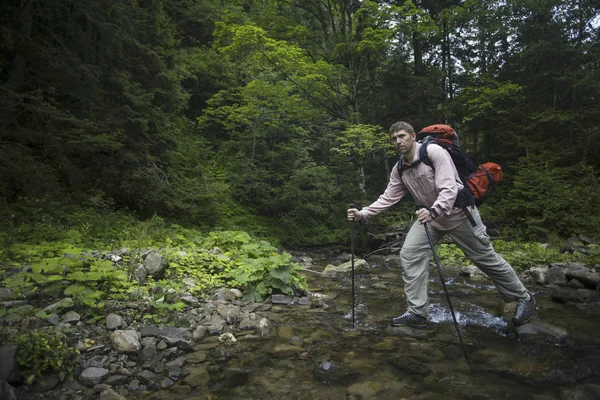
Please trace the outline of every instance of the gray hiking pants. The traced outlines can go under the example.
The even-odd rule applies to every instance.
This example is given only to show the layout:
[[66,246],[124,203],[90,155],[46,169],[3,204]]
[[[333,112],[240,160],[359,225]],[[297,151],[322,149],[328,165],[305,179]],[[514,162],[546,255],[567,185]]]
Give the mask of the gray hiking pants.
[[[527,290],[520,280],[511,266],[500,256],[494,250],[477,210],[472,214],[477,225],[474,227],[467,221],[452,230],[439,230],[429,227],[434,245],[446,234],[450,236],[454,242],[474,264],[490,277],[498,289],[503,300],[508,301],[513,301],[527,296]],[[428,283],[430,260],[432,252],[424,226],[417,220],[411,227],[400,252],[400,256],[404,286],[409,311],[428,317]]]

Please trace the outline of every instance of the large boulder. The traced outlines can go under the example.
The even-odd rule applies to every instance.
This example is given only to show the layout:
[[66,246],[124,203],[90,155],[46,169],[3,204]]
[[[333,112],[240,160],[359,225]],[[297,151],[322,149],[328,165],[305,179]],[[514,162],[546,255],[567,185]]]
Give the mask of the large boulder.
[[143,264],[144,268],[149,276],[161,276],[167,267],[167,263],[165,259],[161,256],[155,252],[151,252],[146,255]]

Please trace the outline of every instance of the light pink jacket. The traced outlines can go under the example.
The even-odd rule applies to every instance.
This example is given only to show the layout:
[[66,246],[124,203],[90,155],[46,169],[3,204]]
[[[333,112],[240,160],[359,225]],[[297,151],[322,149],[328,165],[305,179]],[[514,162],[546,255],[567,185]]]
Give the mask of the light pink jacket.
[[406,193],[411,193],[416,203],[434,209],[439,216],[430,224],[433,228],[441,230],[449,230],[467,221],[462,209],[452,207],[458,193],[463,187],[455,167],[448,152],[437,144],[430,144],[427,148],[428,155],[433,165],[434,169],[423,162],[417,163],[421,144],[417,143],[415,154],[414,167],[404,169],[401,177],[396,163],[391,174],[389,182],[385,191],[375,202],[360,211],[361,217],[368,219],[391,207],[402,199]]

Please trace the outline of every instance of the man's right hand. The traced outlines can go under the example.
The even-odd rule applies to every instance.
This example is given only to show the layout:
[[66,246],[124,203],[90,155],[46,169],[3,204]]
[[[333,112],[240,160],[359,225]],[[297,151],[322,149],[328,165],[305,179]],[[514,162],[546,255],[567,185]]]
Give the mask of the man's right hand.
[[351,220],[356,220],[358,221],[362,219],[362,215],[361,215],[359,210],[355,208],[351,208],[347,210],[347,216],[348,220],[353,221]]

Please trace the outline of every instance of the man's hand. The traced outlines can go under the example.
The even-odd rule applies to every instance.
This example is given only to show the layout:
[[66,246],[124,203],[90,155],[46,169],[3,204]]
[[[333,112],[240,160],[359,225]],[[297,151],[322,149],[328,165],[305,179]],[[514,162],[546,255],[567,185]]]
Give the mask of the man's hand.
[[430,211],[426,208],[422,208],[418,209],[415,213],[416,216],[420,223],[423,224],[428,223],[434,220],[433,216],[432,216]]
[[356,220],[358,221],[362,219],[362,217],[359,210],[355,208],[351,208],[347,210],[347,216],[348,220],[353,221],[351,220]]

